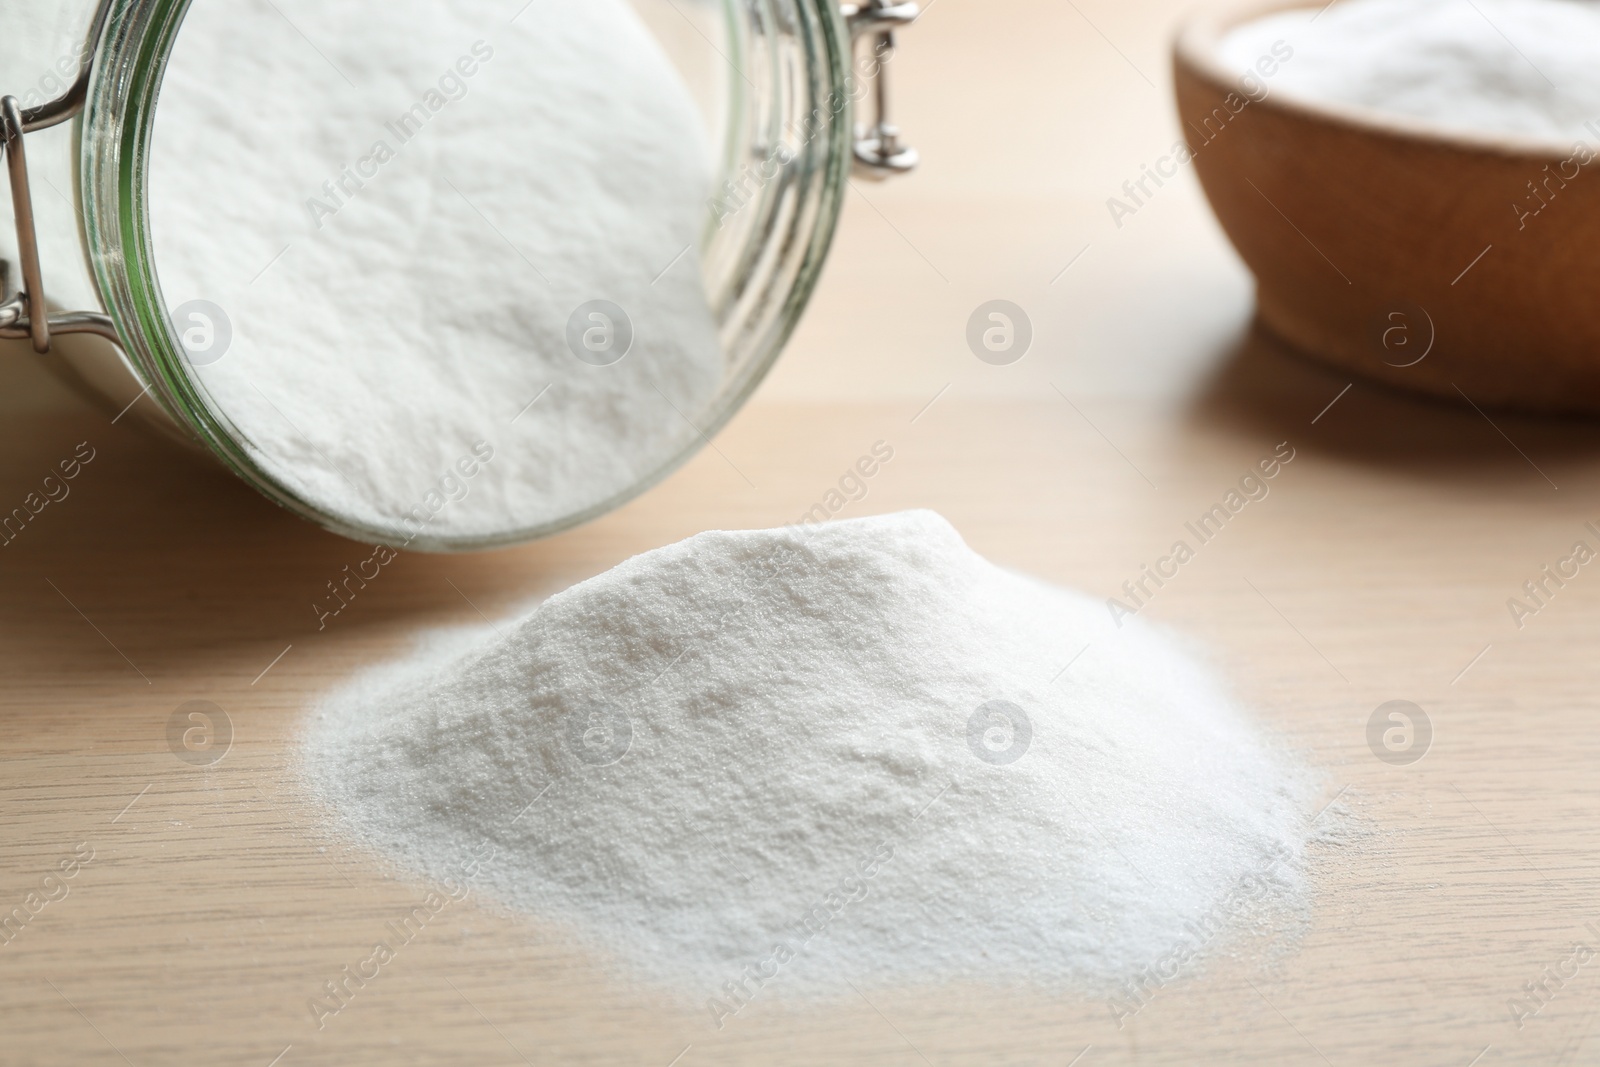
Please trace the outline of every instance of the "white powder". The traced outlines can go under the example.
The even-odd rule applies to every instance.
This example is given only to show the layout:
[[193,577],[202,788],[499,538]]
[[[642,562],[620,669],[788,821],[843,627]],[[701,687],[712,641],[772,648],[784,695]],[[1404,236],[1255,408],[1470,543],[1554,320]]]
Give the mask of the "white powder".
[[859,984],[967,979],[1121,986],[1148,966],[1174,978],[1250,919],[1297,914],[1311,801],[1305,775],[1250,725],[1210,674],[1170,637],[1137,621],[1118,631],[1101,602],[995,567],[970,550],[944,519],[926,511],[775,531],[706,533],[634,559],[551,598],[521,621],[363,676],[327,700],[308,724],[302,755],[309,782],[351,832],[427,875],[459,883],[466,862],[487,891],[514,908],[568,924],[631,968],[685,990],[720,1023],[754,997]]
[[1579,0],[1339,0],[1320,14],[1314,6],[1273,15],[1235,28],[1222,42],[1223,57],[1231,69],[1248,69],[1279,40],[1287,41],[1295,53],[1272,78],[1271,88],[1301,97],[1359,106],[1416,119],[1453,131],[1518,135],[1570,144],[1571,140],[1596,138],[1584,125],[1600,117],[1600,4]]
[[[703,288],[696,244],[705,222],[710,153],[690,93],[637,15],[621,0],[454,0],[372,0],[344,3],[246,1],[196,4],[188,11],[162,88],[151,163],[151,212],[156,262],[168,307],[203,298],[223,308],[233,323],[232,349],[198,373],[212,407],[235,427],[257,462],[290,491],[338,516],[425,539],[502,536],[596,507],[628,489],[699,437],[687,420],[699,416],[722,382],[722,355]],[[620,364],[593,367],[567,346],[568,317],[588,300],[611,300],[630,316],[636,340]],[[494,457],[468,480],[459,464],[483,441]]]

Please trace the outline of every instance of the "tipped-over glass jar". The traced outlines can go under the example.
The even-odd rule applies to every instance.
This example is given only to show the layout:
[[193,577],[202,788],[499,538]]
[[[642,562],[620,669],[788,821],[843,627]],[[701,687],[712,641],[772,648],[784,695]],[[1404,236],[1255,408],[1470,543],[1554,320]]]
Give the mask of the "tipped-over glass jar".
[[849,167],[884,176],[916,165],[888,118],[885,64],[917,5],[803,0],[360,0],[328,6],[313,0],[107,0],[91,9],[58,0],[19,0],[0,14],[0,119],[16,229],[0,231],[0,337],[23,340],[118,416],[138,417],[213,454],[269,498],[324,527],[357,539],[423,550],[473,550],[545,536],[611,510],[660,480],[708,442],[770,369],[809,297],[833,234]]

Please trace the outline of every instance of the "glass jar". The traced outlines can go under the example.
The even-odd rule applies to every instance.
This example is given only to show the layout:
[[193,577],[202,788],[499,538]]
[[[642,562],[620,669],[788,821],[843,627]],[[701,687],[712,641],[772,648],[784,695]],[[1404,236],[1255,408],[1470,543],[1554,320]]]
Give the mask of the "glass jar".
[[[191,14],[191,0],[106,0],[91,11],[59,13],[41,36],[38,10],[0,14],[0,32],[32,18],[31,35],[12,33],[0,48],[0,91],[8,93],[4,132],[17,235],[0,231],[0,254],[7,260],[0,337],[29,339],[48,362],[118,417],[136,417],[215,456],[269,499],[326,528],[358,540],[430,551],[475,550],[546,536],[609,511],[658,482],[699,450],[744,403],[778,357],[811,294],[834,232],[850,166],[877,177],[909,169],[916,161],[888,121],[883,65],[892,53],[894,28],[914,19],[917,5],[872,1],[840,8],[834,0],[637,0],[630,7],[680,78],[706,132],[704,213],[681,259],[696,264],[717,361],[715,380],[688,410],[657,388],[682,423],[657,435],[629,468],[615,463],[588,486],[581,457],[568,457],[567,496],[544,510],[498,506],[494,494],[531,491],[478,474],[497,453],[489,442],[458,442],[462,460],[395,472],[396,483],[416,488],[370,507],[341,499],[341,431],[316,420],[322,442],[294,426],[330,469],[334,490],[308,490],[275,447],[220,401],[213,364],[235,333],[252,337],[254,367],[286,366],[269,358],[292,341],[304,294],[256,309],[253,323],[236,322],[219,304],[189,299],[174,307],[163,286],[163,245],[152,225],[152,158],[164,79]],[[491,221],[464,192],[456,214],[470,221],[467,206],[486,224],[481,233],[429,263],[439,288],[395,333],[424,347],[429,324],[472,296],[451,284],[479,256],[516,254],[546,277],[512,239],[518,219]],[[552,337],[512,337],[542,363],[579,382],[614,365],[583,350],[597,337],[602,350],[622,319],[631,346],[634,328],[623,309],[601,299],[575,306],[566,334],[572,353],[550,353]],[[312,222],[365,186],[348,166],[326,185],[330,198],[307,197]],[[483,521],[454,522],[449,515],[456,489],[474,479]],[[293,27],[340,75],[337,49]],[[853,125],[853,115],[875,82],[874,121]],[[518,324],[510,319],[476,323],[505,340]],[[314,392],[322,376],[303,374],[285,388]],[[490,397],[509,413],[527,397]],[[653,164],[622,157],[635,179]],[[372,455],[370,449],[342,456],[346,469]],[[603,152],[615,130],[589,130]],[[288,403],[255,389],[281,415]],[[540,391],[511,421],[515,425],[545,394]],[[239,108],[275,106],[265,99],[238,101]],[[397,233],[396,255],[417,255]],[[470,379],[479,369],[467,359],[457,373]],[[433,356],[408,352],[406,358],[424,367]],[[54,56],[42,54],[44,36],[57,42]],[[289,123],[323,116],[290,113]],[[501,468],[528,458],[513,452]]]

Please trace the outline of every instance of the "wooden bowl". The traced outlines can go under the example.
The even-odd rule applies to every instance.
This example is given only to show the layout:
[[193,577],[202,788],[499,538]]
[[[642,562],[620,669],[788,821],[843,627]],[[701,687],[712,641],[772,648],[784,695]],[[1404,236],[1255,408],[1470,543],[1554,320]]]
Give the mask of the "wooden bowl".
[[1547,412],[1600,413],[1600,149],[1503,136],[1455,133],[1347,105],[1306,102],[1273,87],[1272,77],[1294,58],[1267,57],[1251,85],[1220,61],[1219,42],[1228,29],[1270,12],[1322,4],[1259,1],[1195,15],[1181,28],[1175,46],[1176,93],[1180,117],[1199,179],[1225,231],[1257,279],[1259,322],[1295,348],[1355,373],[1461,402]]

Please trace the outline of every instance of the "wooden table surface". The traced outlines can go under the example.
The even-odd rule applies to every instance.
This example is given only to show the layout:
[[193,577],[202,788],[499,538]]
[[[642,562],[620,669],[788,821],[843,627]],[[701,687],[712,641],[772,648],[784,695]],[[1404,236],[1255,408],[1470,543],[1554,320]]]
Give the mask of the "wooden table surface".
[[[1176,10],[1168,0],[938,0],[896,58],[903,124],[928,161],[916,178],[856,189],[822,289],[784,361],[745,413],[679,475],[614,515],[538,545],[470,557],[403,556],[321,633],[309,604],[331,575],[370,552],[275,510],[230,476],[80,402],[19,352],[0,364],[0,510],[16,505],[83,441],[96,458],[0,555],[0,915],[41,893],[53,898],[0,947],[0,1064],[173,1064],[889,1064],[1567,1064],[1600,1062],[1600,960],[1573,967],[1575,941],[1600,948],[1600,725],[1592,711],[1600,669],[1600,569],[1585,568],[1519,629],[1505,603],[1600,522],[1600,432],[1590,423],[1543,423],[1413,400],[1318,369],[1249,336],[1250,285],[1187,174],[1117,227],[1104,202],[1175,140],[1164,47]],[[720,1031],[669,991],[633,989],[534,917],[511,917],[476,897],[450,907],[320,1032],[306,1002],[427,890],[331,836],[293,782],[288,758],[297,720],[316,694],[355,668],[400,651],[419,628],[478,619],[705,528],[778,525],[810,507],[878,439],[896,454],[844,516],[932,506],[992,559],[1109,597],[1280,441],[1298,457],[1146,610],[1203,638],[1266,725],[1308,754],[1362,831],[1319,855],[1309,929],[1271,965],[1225,954],[1169,985],[1120,1029],[1102,998],[938,985],[864,1000],[761,1006]],[[978,362],[963,341],[968,314],[992,297],[1020,303],[1037,333],[1027,358],[1004,368]],[[181,761],[168,745],[168,718],[191,700],[214,701],[231,721],[232,749],[211,767]],[[1422,706],[1435,734],[1420,762],[1391,766],[1368,748],[1368,719],[1390,699]],[[1542,981],[1544,1006],[1518,1025],[1507,1003]],[[45,881],[66,860],[93,855],[67,882]]]

